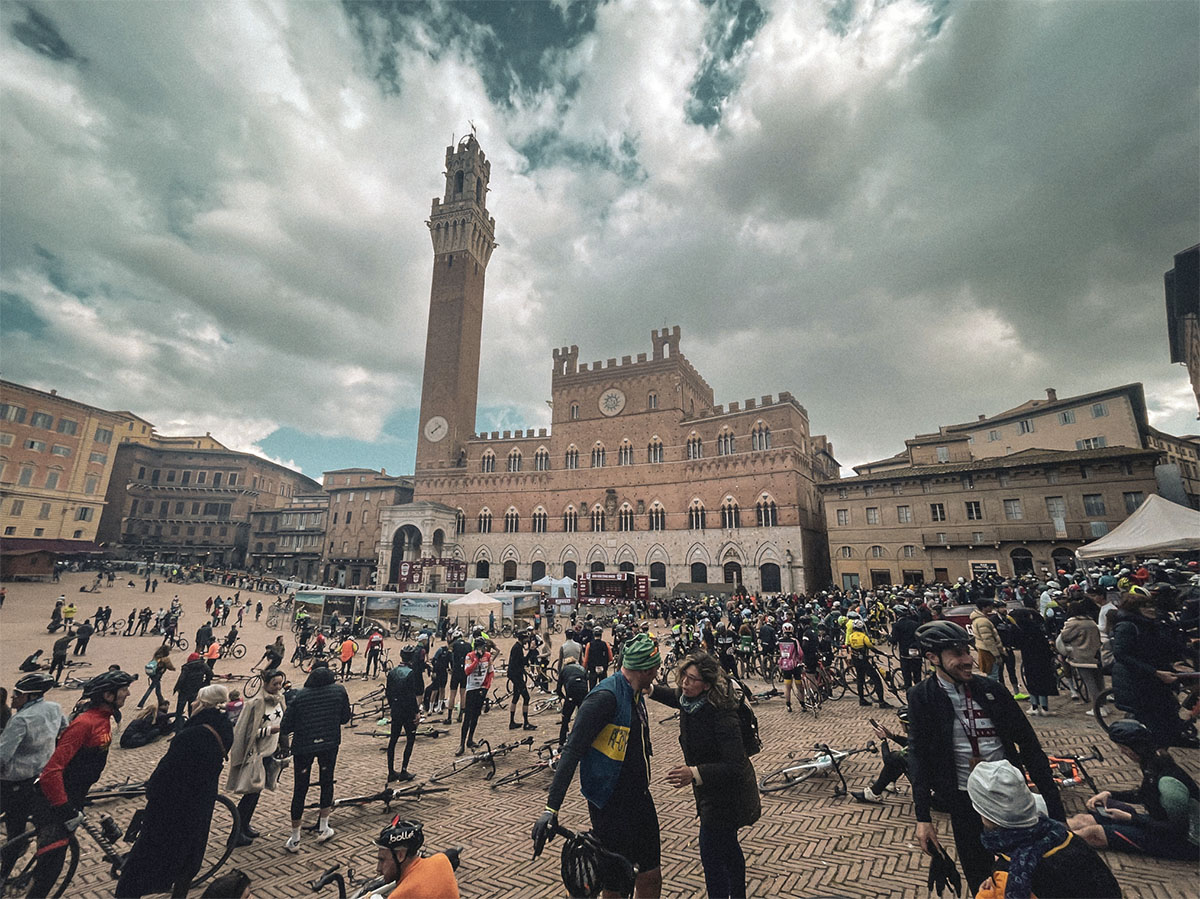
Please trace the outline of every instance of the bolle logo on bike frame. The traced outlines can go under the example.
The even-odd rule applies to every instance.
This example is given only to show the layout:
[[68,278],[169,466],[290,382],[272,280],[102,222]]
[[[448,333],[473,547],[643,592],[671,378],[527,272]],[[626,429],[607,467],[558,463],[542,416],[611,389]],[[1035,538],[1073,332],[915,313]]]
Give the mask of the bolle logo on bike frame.
[[618,761],[624,761],[628,744],[630,728],[626,726],[621,726],[614,724],[608,724],[600,732],[592,743],[592,747],[611,759]]

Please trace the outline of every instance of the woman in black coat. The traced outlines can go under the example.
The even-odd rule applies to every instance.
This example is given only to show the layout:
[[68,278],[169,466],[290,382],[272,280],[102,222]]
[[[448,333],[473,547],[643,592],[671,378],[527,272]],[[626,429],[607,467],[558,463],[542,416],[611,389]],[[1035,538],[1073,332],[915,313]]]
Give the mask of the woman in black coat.
[[677,788],[692,785],[700,821],[699,845],[708,897],[746,897],[745,857],[738,841],[737,829],[755,823],[761,815],[761,805],[755,772],[743,746],[738,710],[739,701],[717,658],[703,652],[687,656],[677,670],[678,690],[655,686],[652,699],[680,709],[680,738],[685,764],[668,771],[667,780]]
[[170,891],[173,897],[186,897],[192,880],[202,865],[226,753],[233,742],[233,729],[222,707],[228,697],[224,686],[209,686],[201,690],[190,717],[174,738],[147,784],[147,803],[140,834],[124,866],[114,894],[120,899]]
[[1054,654],[1042,617],[1035,609],[1023,608],[1011,611],[1010,617],[1017,625],[1016,643],[1021,652],[1023,678],[1031,704],[1030,715],[1049,715],[1048,697],[1058,695],[1057,676]]

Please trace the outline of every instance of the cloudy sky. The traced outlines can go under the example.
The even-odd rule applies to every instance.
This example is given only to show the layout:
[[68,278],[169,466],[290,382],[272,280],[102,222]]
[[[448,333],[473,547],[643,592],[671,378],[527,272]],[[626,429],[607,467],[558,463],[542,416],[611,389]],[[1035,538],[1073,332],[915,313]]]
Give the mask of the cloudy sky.
[[950,2],[946,0],[634,0],[603,3],[0,2],[0,283],[3,377],[151,419],[162,434],[203,433],[319,475],[349,465],[412,471],[432,257],[425,219],[441,185],[444,148],[474,125],[492,164],[490,203],[499,242],[488,272],[478,430],[548,425],[550,348],[576,342],[585,361],[649,351],[652,328],[680,324],[684,349],[722,403],[789,389],[808,409],[814,433],[828,433],[844,466],[891,454],[913,433],[999,411],[1055,387],[1062,396],[1140,380],[1146,387],[1152,423],[1176,433],[1196,433],[1196,408],[1183,367],[1168,364],[1162,278],[1175,253],[1200,240],[1200,4],[1185,2]]

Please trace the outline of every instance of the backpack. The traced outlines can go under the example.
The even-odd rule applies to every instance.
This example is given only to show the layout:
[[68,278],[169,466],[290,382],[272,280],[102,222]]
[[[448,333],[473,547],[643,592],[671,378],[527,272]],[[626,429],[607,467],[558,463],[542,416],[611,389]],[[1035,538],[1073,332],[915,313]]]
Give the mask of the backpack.
[[747,688],[737,681],[733,681],[739,689],[739,701],[737,710],[743,747],[747,756],[751,757],[760,752],[763,746],[756,714],[747,702]]
[[157,659],[152,659],[144,665],[144,669],[147,676],[153,678],[157,671],[158,664]]

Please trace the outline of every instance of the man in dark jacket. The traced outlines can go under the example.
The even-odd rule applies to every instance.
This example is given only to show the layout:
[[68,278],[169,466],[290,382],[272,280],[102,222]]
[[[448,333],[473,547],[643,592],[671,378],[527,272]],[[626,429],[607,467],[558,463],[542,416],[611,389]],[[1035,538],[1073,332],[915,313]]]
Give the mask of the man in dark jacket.
[[581,705],[589,690],[587,674],[574,655],[569,655],[565,657],[555,692],[564,700],[560,725],[559,744],[565,745],[572,717],[576,709]]
[[895,606],[896,619],[891,631],[890,642],[897,647],[906,691],[920,681],[922,662],[920,650],[917,644],[915,635],[919,622],[911,607],[905,604]]
[[[414,646],[406,646],[401,651],[401,664],[393,667],[388,673],[386,679],[386,695],[390,712],[390,736],[387,748],[388,780],[410,781],[415,778],[407,769],[415,742],[420,713],[418,697],[422,695],[424,687],[422,674],[419,669],[413,667],[418,652]],[[396,745],[402,732],[406,737],[401,770],[397,772],[394,766]]]
[[77,642],[73,651],[73,655],[78,656],[86,655],[86,650],[91,637],[95,631],[95,626],[89,621],[85,620],[76,630],[76,638]]
[[212,672],[198,652],[192,652],[182,667],[173,690],[178,696],[174,715],[175,721],[175,728],[177,732],[182,729],[189,706],[195,699],[200,690],[212,681]]
[[932,844],[940,845],[931,816],[931,801],[935,795],[940,810],[948,811],[959,859],[973,895],[992,872],[992,853],[982,845],[982,823],[972,806],[966,785],[972,769],[980,762],[1006,759],[1029,774],[1046,803],[1050,818],[1065,822],[1065,811],[1044,751],[1027,719],[1009,692],[994,680],[973,675],[972,640],[963,627],[947,621],[934,621],[918,628],[917,643],[936,673],[908,691],[909,739],[909,773],[917,821],[916,842],[929,854]]
[[292,835],[284,846],[287,851],[297,853],[299,849],[302,816],[314,762],[318,764],[320,793],[318,841],[323,843],[332,838],[335,832],[328,824],[333,802],[334,771],[340,743],[341,726],[351,720],[351,708],[346,691],[324,661],[317,661],[303,688],[290,697],[281,724],[280,747],[285,753],[290,746],[294,761],[294,789],[291,807]]

